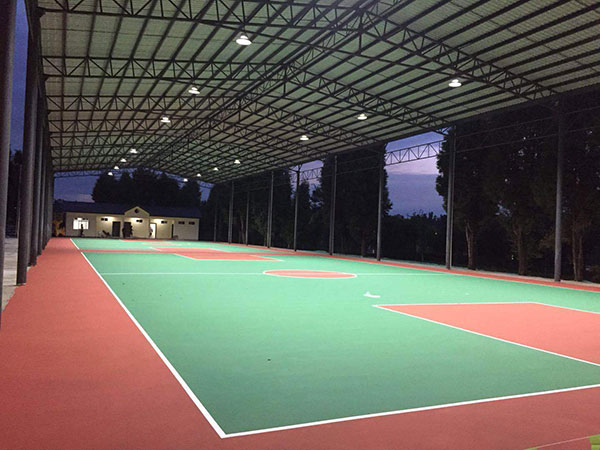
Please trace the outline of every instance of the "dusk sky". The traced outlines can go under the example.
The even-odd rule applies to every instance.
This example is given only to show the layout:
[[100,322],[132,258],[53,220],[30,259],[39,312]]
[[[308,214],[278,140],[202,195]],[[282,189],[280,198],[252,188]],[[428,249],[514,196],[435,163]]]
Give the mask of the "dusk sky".
[[[435,157],[424,160],[394,165],[387,168],[390,196],[393,204],[392,213],[405,215],[417,212],[433,212],[438,215],[443,213],[442,200],[435,190],[435,181],[438,174]],[[26,72],[27,34],[27,22],[23,1],[18,1],[15,40],[15,56],[13,78],[13,94],[11,128],[11,149],[21,149],[23,134],[23,112]],[[60,199],[82,201],[92,201],[91,193],[97,177],[72,177],[70,178],[57,178],[55,182],[55,198]],[[390,151],[439,140],[442,137],[434,132],[421,135],[389,143],[387,149]],[[206,189],[203,193],[203,199],[207,196]]]

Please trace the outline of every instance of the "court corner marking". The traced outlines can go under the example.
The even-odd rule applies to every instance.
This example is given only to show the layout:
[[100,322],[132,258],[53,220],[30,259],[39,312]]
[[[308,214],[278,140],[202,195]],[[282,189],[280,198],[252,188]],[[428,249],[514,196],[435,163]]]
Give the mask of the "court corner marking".
[[[387,307],[392,306],[430,306],[425,304],[421,305],[402,304],[398,305],[392,305],[373,305],[372,306],[381,310],[398,314],[443,326],[468,333],[483,337],[514,345],[563,358],[598,367],[600,367],[600,363],[598,363],[551,351],[504,339],[452,325],[404,312],[400,311],[396,311]],[[536,304],[536,302],[508,302],[507,304]],[[478,305],[485,304],[487,303],[466,303],[469,305]],[[442,303],[443,304],[432,304],[432,306],[447,305]],[[498,304],[503,304],[505,303],[495,303]]]
[[174,367],[158,347],[141,325],[126,307],[121,300],[87,258],[84,253],[81,254],[88,264],[96,274],[116,300],[131,320],[151,346],[184,390],[188,396],[196,406],[220,438],[224,438],[229,436],[222,429],[194,393]]

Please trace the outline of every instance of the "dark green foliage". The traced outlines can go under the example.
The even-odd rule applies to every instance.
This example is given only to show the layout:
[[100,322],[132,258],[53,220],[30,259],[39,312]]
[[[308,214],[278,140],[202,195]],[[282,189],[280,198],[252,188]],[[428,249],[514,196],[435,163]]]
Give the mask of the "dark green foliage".
[[93,189],[92,197],[95,202],[102,203],[112,203],[137,205],[174,206],[200,207],[201,193],[197,182],[192,180],[179,186],[177,180],[163,173],[159,175],[150,170],[141,168],[131,172],[123,172],[118,179],[105,173],[99,176]]
[[[467,247],[467,266],[471,269],[477,269],[477,257],[478,243],[480,231],[485,222],[495,215],[498,207],[485,188],[487,180],[486,167],[486,159],[488,155],[484,152],[475,151],[466,153],[458,153],[456,156],[454,209],[455,223],[458,229],[464,233]],[[436,181],[436,188],[438,192],[444,199],[444,208],[447,209],[448,172],[449,156],[449,140],[443,144],[437,163],[440,174]],[[475,131],[478,127],[478,123],[470,123],[454,129],[452,133],[467,134]],[[474,146],[475,142],[469,142],[465,145]],[[471,140],[468,136],[460,141]]]
[[[458,137],[455,188],[455,226],[465,233],[466,240],[455,235],[455,261],[462,262],[465,240],[468,258],[466,263],[472,268],[478,266],[493,270],[516,271],[521,274],[552,275],[553,264],[557,152],[557,117],[543,105],[497,114],[487,119],[460,124],[454,129]],[[562,99],[560,107],[565,115],[566,126],[563,195],[563,261],[570,264],[562,266],[565,276],[581,280],[588,276],[593,278],[598,269],[587,263],[589,275],[586,275],[586,258],[592,261],[600,262],[600,119],[597,112],[600,96],[597,92],[585,95]],[[447,200],[447,147],[445,146],[438,159],[439,176],[437,182],[437,191]],[[497,136],[504,144],[498,145],[491,139],[480,143],[485,129],[495,130],[487,136]],[[480,248],[480,264],[476,264],[473,248]],[[571,114],[588,107],[595,112]]]
[[[379,166],[385,155],[385,147],[371,149],[341,154],[337,156],[337,176],[335,226],[335,252],[345,254],[359,254],[363,256],[375,253],[378,206],[379,174]],[[322,249],[328,249],[328,243],[331,200],[331,183],[334,164],[334,156],[325,159],[321,173],[320,186],[316,188],[313,194],[313,200],[317,209],[315,220],[319,221],[321,225],[318,235],[318,247]],[[384,202],[383,213],[385,217],[391,208],[387,186],[387,174],[384,173]]]
[[399,215],[387,216],[384,221],[384,239],[383,254],[386,258],[443,264],[445,247],[445,216],[439,217],[431,213],[420,213],[405,217]]

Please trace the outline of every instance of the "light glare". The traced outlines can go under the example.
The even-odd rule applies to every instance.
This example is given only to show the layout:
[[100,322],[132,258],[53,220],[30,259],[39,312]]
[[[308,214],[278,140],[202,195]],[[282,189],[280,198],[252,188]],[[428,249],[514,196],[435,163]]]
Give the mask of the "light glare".
[[248,46],[252,43],[246,35],[242,34],[236,41],[237,44],[243,46]]

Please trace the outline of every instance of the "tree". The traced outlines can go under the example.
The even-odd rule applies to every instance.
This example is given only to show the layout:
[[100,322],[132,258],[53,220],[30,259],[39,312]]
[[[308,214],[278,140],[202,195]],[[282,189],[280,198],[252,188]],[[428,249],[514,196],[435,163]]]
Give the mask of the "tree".
[[[457,227],[464,232],[467,246],[467,264],[469,269],[475,270],[477,266],[477,251],[479,234],[484,223],[496,214],[497,205],[490,197],[485,187],[486,181],[486,160],[490,155],[484,150],[457,153],[456,160],[454,184],[455,188],[454,203],[454,215]],[[481,127],[482,123],[478,121],[457,127],[452,131],[452,135],[446,137],[438,157],[437,166],[440,173],[436,180],[436,190],[444,198],[444,208],[447,212],[449,153],[450,138],[456,136],[458,142],[468,148],[475,146],[473,132]]]
[[[521,276],[528,272],[530,260],[540,249],[540,241],[548,232],[551,225],[550,218],[541,206],[538,191],[547,191],[548,179],[543,168],[549,164],[553,142],[546,139],[537,138],[540,134],[540,123],[531,121],[539,111],[525,111],[521,110],[497,117],[494,126],[512,126],[514,139],[511,143],[502,145],[489,152],[486,188],[487,193],[499,206],[501,221],[507,230],[515,252],[517,253],[518,272]],[[513,126],[521,122],[526,125]]]
[[92,199],[98,203],[121,203],[121,199],[119,198],[118,183],[114,176],[108,175],[108,171],[99,176],[94,186],[92,193]]
[[200,207],[201,203],[201,193],[200,188],[197,182],[192,180],[184,183],[178,193],[179,194],[176,202],[177,206]]
[[297,243],[300,248],[309,249],[314,249],[316,245],[314,237],[315,234],[313,228],[314,228],[312,220],[313,214],[313,207],[311,202],[310,187],[309,183],[306,180],[300,183],[298,190],[294,193],[294,202],[296,201],[296,197],[298,197],[298,210]]
[[[385,148],[381,146],[365,150],[357,151],[338,155],[338,167],[337,174],[335,223],[336,243],[336,251],[343,253],[357,253],[363,256],[374,251],[376,236],[378,211],[379,169],[382,160],[385,156]],[[334,156],[325,159],[322,168],[318,186],[313,193],[313,200],[318,209],[317,213],[321,221],[320,239],[321,246],[325,247],[329,232],[329,213],[331,205],[331,180],[334,168]],[[384,171],[383,214],[387,215],[391,207],[387,185],[387,175]]]
[[[575,281],[583,281],[585,269],[584,261],[585,245],[585,236],[594,224],[600,222],[600,132],[600,119],[593,115],[585,115],[584,122],[576,124],[582,129],[578,131],[569,133],[565,140],[564,181],[564,189],[563,187],[565,220],[571,246],[571,260],[573,268],[573,273]],[[581,107],[580,102],[574,101],[570,108]],[[600,95],[596,94],[594,101],[600,101]]]

